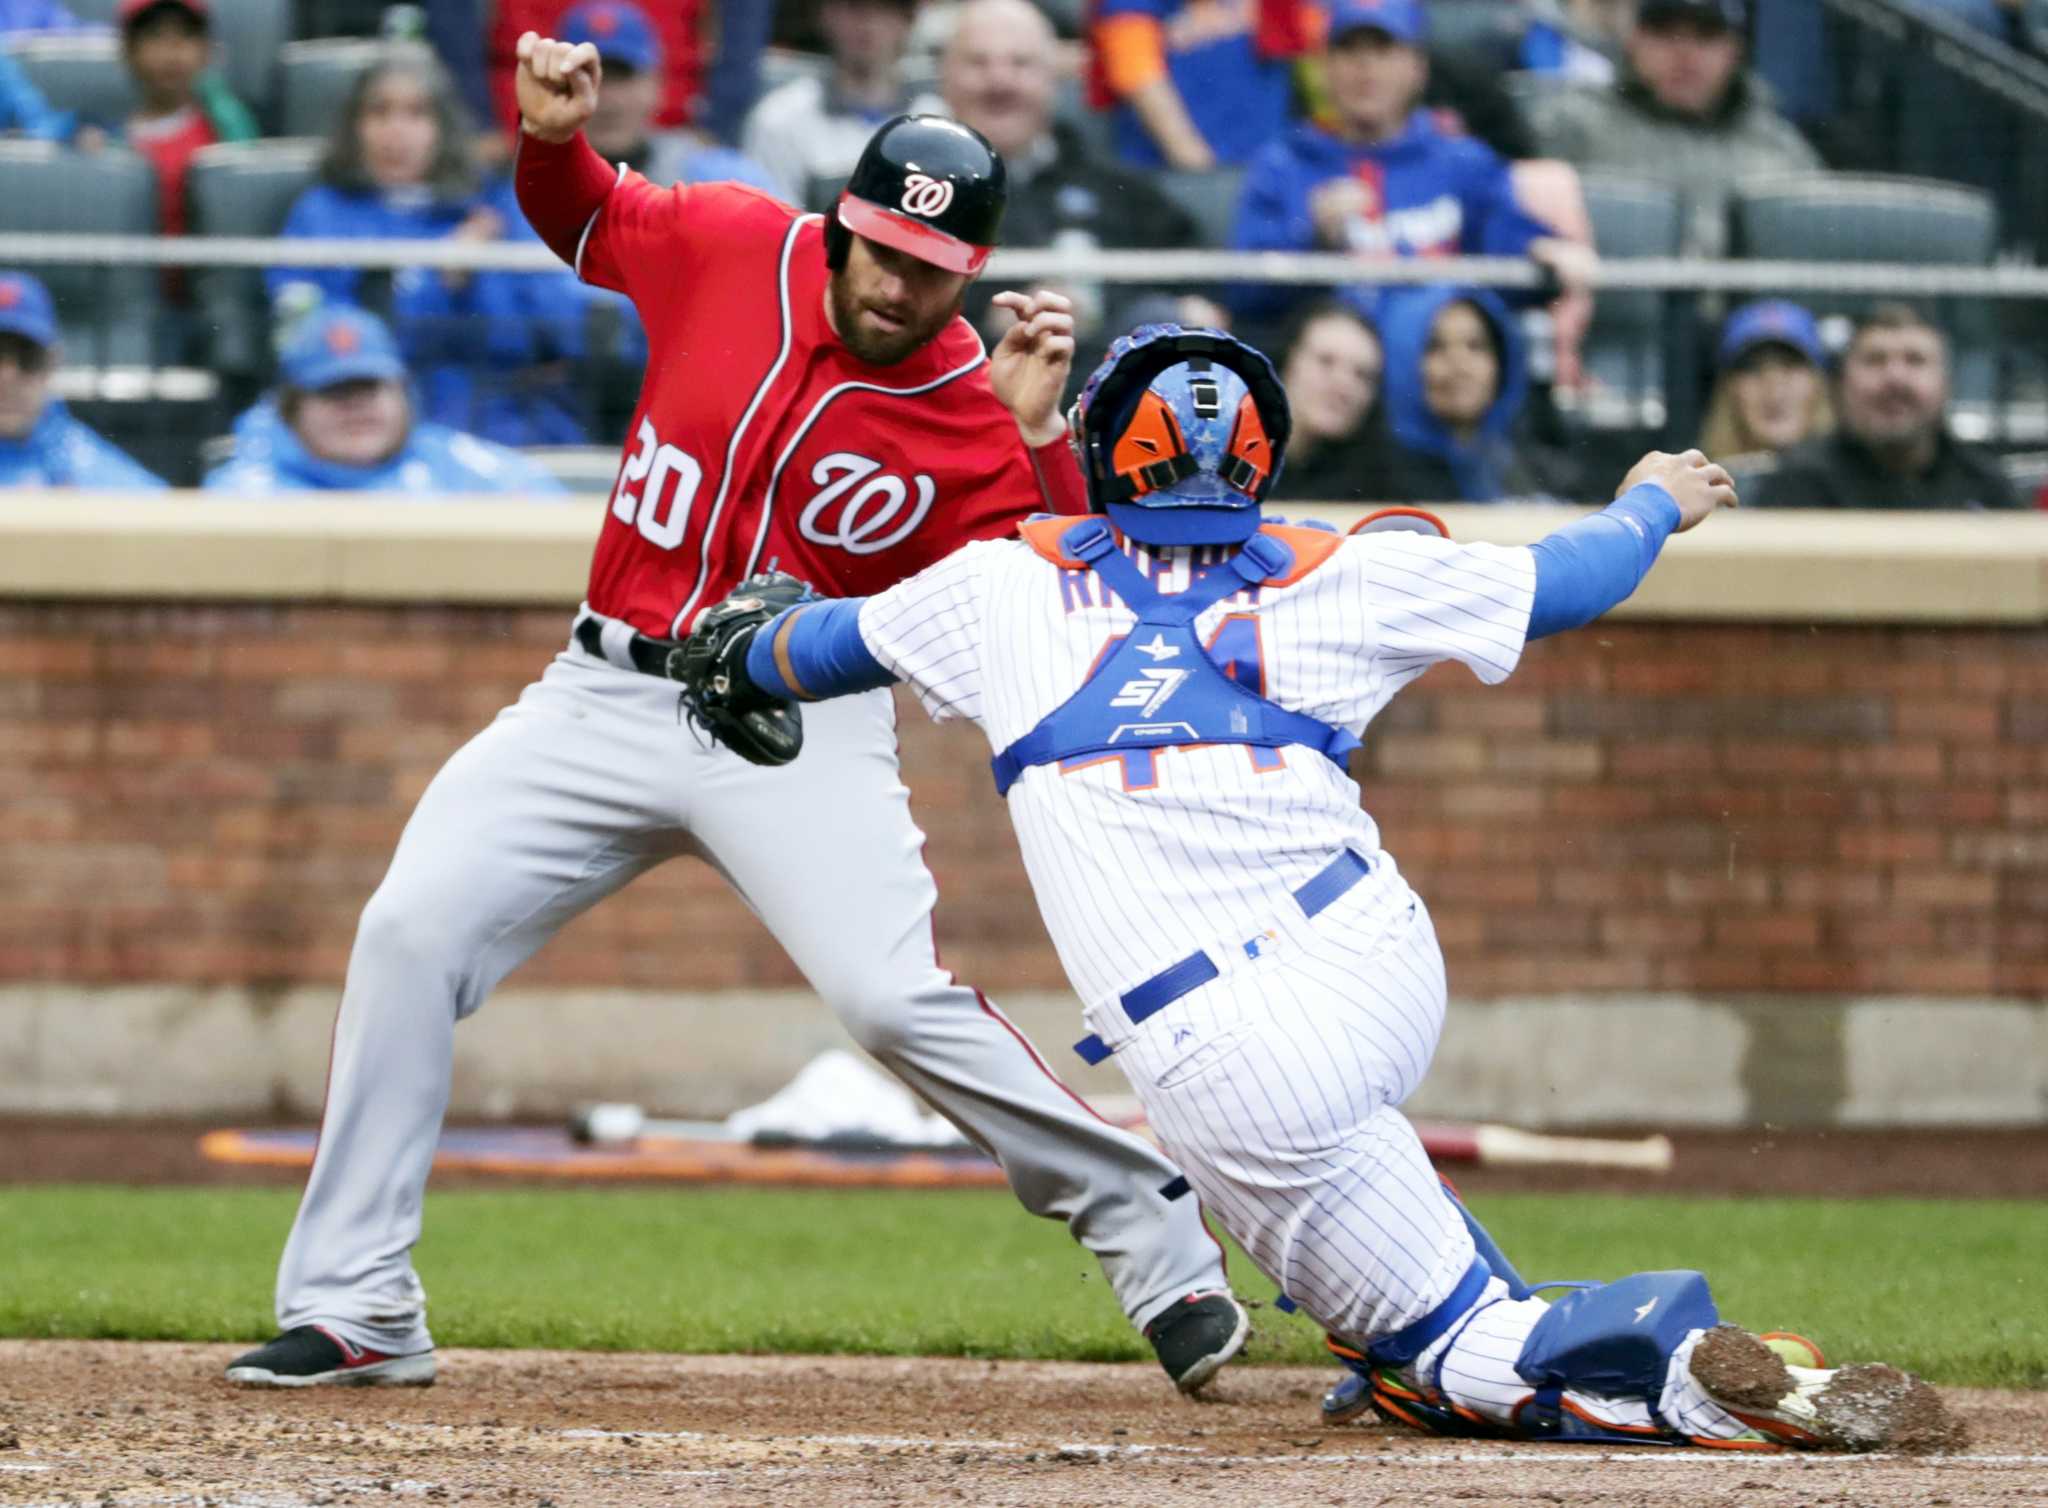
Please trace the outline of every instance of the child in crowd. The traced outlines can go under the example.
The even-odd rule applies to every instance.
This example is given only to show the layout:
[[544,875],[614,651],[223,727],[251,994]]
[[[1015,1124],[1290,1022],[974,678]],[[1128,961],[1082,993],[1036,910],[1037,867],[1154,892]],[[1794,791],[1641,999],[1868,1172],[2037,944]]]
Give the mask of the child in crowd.
[[260,133],[252,115],[219,75],[210,70],[212,45],[210,7],[206,0],[121,0],[118,12],[124,59],[136,87],[138,105],[126,123],[125,138],[129,146],[152,163],[158,177],[160,224],[165,235],[182,235],[188,230],[185,178],[192,157],[206,145],[255,139]]

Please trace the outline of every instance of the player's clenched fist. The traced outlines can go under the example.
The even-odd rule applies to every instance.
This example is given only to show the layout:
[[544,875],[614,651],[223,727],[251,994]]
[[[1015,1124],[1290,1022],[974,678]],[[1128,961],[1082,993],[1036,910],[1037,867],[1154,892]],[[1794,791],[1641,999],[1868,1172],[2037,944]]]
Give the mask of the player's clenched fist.
[[1736,507],[1739,501],[1730,475],[1721,465],[1711,462],[1696,448],[1676,455],[1653,450],[1632,466],[1617,491],[1617,497],[1642,483],[1653,482],[1662,486],[1676,501],[1681,517],[1675,532],[1682,532],[1695,526],[1718,507]]
[[515,76],[516,96],[525,131],[543,140],[556,143],[568,142],[594,114],[602,69],[596,48],[590,43],[569,44],[526,32],[518,39]]
[[1013,313],[1018,321],[1005,334],[990,359],[990,381],[995,394],[1016,419],[1027,444],[1036,447],[1058,439],[1065,429],[1059,409],[1075,351],[1073,305],[1068,297],[1042,289],[1029,295],[1013,291],[997,294],[992,304]]

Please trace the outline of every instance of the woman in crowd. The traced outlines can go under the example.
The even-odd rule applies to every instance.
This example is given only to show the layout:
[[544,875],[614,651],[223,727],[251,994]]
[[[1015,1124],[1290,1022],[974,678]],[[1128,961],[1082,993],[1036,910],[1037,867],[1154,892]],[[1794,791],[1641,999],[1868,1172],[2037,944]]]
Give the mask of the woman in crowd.
[[1804,307],[1782,300],[1763,300],[1743,306],[1728,316],[1717,349],[1717,375],[1699,446],[1732,469],[1760,469],[1771,457],[1797,443],[1832,432],[1835,424],[1825,376],[1826,352],[1813,316]]
[[[574,444],[585,439],[562,361],[581,353],[584,298],[568,271],[535,273],[408,268],[382,273],[350,267],[278,268],[266,274],[275,313],[289,323],[323,300],[356,303],[388,314],[416,378],[427,417],[511,445]],[[316,182],[295,203],[280,234],[287,237],[429,239],[482,243],[531,237],[508,182],[483,183],[451,84],[430,53],[404,48],[359,76],[336,124]]]
[[1331,297],[1307,306],[1290,325],[1281,349],[1280,371],[1294,421],[1285,464],[1271,495],[1274,500],[1384,502],[1405,500],[1408,484],[1401,473],[1380,398],[1384,357],[1380,336],[1356,308]]
[[1523,344],[1512,316],[1496,294],[1484,289],[1437,286],[1392,291],[1379,302],[1379,320],[1385,352],[1386,404],[1408,502],[1491,502],[1512,499],[1572,499],[1579,491],[1567,458],[1515,439],[1514,430],[1529,391]]

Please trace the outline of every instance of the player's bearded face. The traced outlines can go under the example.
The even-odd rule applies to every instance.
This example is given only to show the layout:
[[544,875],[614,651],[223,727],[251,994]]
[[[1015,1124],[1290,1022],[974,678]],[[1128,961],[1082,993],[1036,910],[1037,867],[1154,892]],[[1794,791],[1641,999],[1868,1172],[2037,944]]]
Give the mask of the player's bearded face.
[[860,359],[874,365],[892,365],[905,359],[937,336],[960,311],[969,279],[859,236],[853,236],[845,265],[831,276],[826,294],[832,326],[846,346]]

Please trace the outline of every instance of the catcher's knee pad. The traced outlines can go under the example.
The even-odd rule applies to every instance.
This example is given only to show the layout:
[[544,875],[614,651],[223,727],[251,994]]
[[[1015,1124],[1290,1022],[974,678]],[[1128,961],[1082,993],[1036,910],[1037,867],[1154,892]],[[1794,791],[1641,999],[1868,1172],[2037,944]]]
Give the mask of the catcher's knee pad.
[[[1531,1396],[1517,1412],[1518,1433],[1534,1438],[1629,1439],[1648,1432],[1667,1440],[1677,1438],[1657,1414],[1673,1354],[1695,1330],[1710,1329],[1720,1321],[1704,1275],[1687,1269],[1636,1274],[1607,1284],[1581,1286],[1553,1304],[1531,1331],[1515,1364],[1516,1373],[1533,1388]],[[1565,1391],[1642,1401],[1661,1426],[1653,1431],[1624,1431],[1575,1411],[1564,1397]]]

